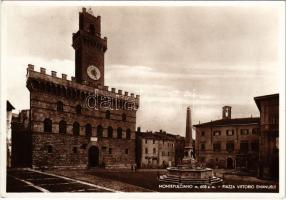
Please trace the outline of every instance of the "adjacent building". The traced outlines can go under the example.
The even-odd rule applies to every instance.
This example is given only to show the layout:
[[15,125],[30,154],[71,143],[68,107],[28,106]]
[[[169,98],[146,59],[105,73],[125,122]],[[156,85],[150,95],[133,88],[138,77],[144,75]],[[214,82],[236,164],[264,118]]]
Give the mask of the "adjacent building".
[[231,107],[227,106],[223,106],[222,119],[201,124],[193,125],[196,129],[196,156],[199,161],[204,163],[208,166],[212,167],[244,169],[255,172],[260,178],[273,179],[278,179],[279,175],[279,94],[268,95],[255,97],[254,100],[260,112],[260,118],[245,118],[231,119]]
[[[175,166],[178,166],[176,165],[181,164],[182,160],[184,157],[184,153],[185,141],[185,137],[178,135],[176,135],[175,138]],[[193,146],[195,146],[195,140],[193,140]]]
[[[30,93],[30,109],[20,114],[18,118],[14,119],[13,132],[15,143],[13,143],[14,162],[14,166],[29,166],[34,168],[43,167],[95,167],[100,166],[108,168],[131,168],[135,163],[135,142],[136,112],[139,106],[139,95],[130,94],[114,88],[109,89],[104,83],[104,55],[107,49],[107,37],[101,38],[101,17],[92,15],[83,8],[79,15],[79,30],[72,37],[73,43],[72,45],[75,50],[75,76],[68,80],[66,74],[62,74],[60,78],[54,70],[48,75],[45,68],[41,68],[40,71],[36,71],[33,65],[29,64],[27,70],[27,80],[26,85]],[[20,143],[19,138],[25,138]],[[23,116],[28,118],[24,120]]]
[[7,167],[11,167],[11,153],[12,149],[11,136],[11,131],[12,115],[12,111],[15,109],[12,104],[8,101],[6,103],[6,147],[7,145],[6,150],[7,155],[6,164]]
[[279,175],[279,94],[274,94],[270,95],[260,96],[254,98],[256,104],[260,112],[260,133],[259,144],[260,148],[259,161],[259,173],[258,173],[261,178],[271,178],[278,179]]
[[12,120],[12,139],[11,137],[12,145],[12,157],[11,161],[12,167],[29,167],[31,166],[32,158],[32,136],[30,133],[30,110],[23,110],[18,113],[19,114],[13,113]]
[[165,168],[168,166],[175,166],[175,161],[179,162],[182,153],[183,153],[184,146],[182,144],[183,137],[167,133],[161,130],[158,132],[153,132],[149,131],[145,132],[141,132],[139,127],[136,136],[136,152],[137,166],[141,168]]
[[207,166],[214,168],[225,168],[234,169],[245,168],[256,171],[257,167],[259,151],[260,150],[259,143],[259,124],[260,118],[255,117],[245,118],[231,118],[231,106],[224,106],[222,110],[222,119],[217,120],[195,125],[194,126],[196,130],[196,140],[195,149],[196,159]]

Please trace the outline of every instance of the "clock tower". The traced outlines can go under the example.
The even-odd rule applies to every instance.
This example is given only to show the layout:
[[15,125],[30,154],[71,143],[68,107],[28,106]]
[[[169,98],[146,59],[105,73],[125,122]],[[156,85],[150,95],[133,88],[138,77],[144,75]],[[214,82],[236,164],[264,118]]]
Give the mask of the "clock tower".
[[100,85],[104,86],[104,54],[107,49],[107,37],[101,38],[101,20],[100,15],[96,17],[89,12],[86,11],[86,8],[83,8],[79,15],[79,28],[78,32],[73,34],[73,43],[72,45],[75,50],[75,78],[78,83],[84,83],[88,85],[96,87],[96,86]]

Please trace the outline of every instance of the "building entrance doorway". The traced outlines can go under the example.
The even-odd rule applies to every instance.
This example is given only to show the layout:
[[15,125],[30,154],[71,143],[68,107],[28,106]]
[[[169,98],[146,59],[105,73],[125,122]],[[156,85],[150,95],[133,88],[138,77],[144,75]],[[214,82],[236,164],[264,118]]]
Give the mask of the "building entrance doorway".
[[233,159],[231,158],[227,158],[227,168],[229,169],[233,169],[234,168],[233,165]]
[[99,166],[99,151],[98,147],[94,146],[92,146],[89,148],[88,155],[88,163],[89,167],[95,167]]

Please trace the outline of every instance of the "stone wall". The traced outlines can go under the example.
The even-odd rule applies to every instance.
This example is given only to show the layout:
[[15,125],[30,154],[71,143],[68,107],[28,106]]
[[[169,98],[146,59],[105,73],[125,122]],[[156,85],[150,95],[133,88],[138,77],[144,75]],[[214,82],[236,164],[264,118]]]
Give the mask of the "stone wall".
[[[106,109],[89,109],[86,105],[85,100],[88,95],[91,95],[92,87],[64,80],[59,81],[59,78],[47,75],[42,70],[42,73],[35,72],[30,66],[28,75],[27,86],[30,91],[30,117],[32,140],[32,166],[36,168],[41,166],[56,167],[88,167],[88,151],[91,146],[96,146],[99,150],[99,166],[104,166],[108,168],[130,168],[132,164],[135,164],[135,137],[136,115],[136,109],[128,110],[123,107]],[[112,98],[122,101],[127,97],[128,93],[123,94],[120,90],[121,95],[116,95],[112,92],[98,89],[101,96],[112,96]],[[50,119],[52,123],[52,132],[44,132],[44,119]],[[66,133],[59,133],[59,123],[63,120],[67,123]],[[73,134],[73,125],[75,122],[79,123],[80,129],[78,136]],[[86,124],[90,124],[92,128],[91,135],[86,134]],[[112,137],[108,137],[108,128],[112,126],[113,132]],[[122,138],[118,138],[117,129],[122,128]],[[60,101],[63,105],[63,110],[58,110],[57,105]],[[103,130],[102,135],[98,135],[98,126],[101,126]],[[81,113],[76,113],[76,107],[81,105]],[[107,110],[111,113],[108,119],[106,115]],[[130,138],[127,138],[127,133],[130,129]],[[67,91],[71,88],[71,96]],[[129,98],[135,98],[133,94]],[[123,120],[123,114],[127,116]],[[85,92],[90,90],[90,94]],[[75,88],[73,93],[72,88]],[[137,107],[139,102],[137,101]]]
[[[113,139],[103,138],[98,140],[98,142],[94,142],[90,141],[90,138],[84,136],[62,135],[58,134],[38,133],[33,133],[32,136],[33,151],[32,152],[32,165],[34,168],[43,167],[78,167],[83,168],[88,167],[88,149],[92,146],[97,146],[99,150],[99,166],[104,166],[107,168],[130,168],[131,164],[135,164],[135,151],[134,140],[117,139]],[[49,153],[49,145],[53,149]],[[113,149],[111,153],[109,153],[109,149]],[[128,149],[128,153],[126,153],[126,149]],[[76,152],[73,151],[76,147]]]

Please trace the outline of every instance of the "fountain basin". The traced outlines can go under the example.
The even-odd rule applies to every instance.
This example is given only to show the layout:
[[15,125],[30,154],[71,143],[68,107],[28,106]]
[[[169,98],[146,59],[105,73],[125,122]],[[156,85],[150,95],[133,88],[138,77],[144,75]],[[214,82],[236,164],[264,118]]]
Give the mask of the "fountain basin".
[[215,177],[213,173],[213,170],[209,168],[203,168],[199,167],[193,168],[184,165],[180,165],[176,167],[168,167],[167,170],[167,174],[160,176],[159,181],[162,182],[176,184],[181,184],[202,185],[210,185],[222,183],[223,180],[219,177]]

